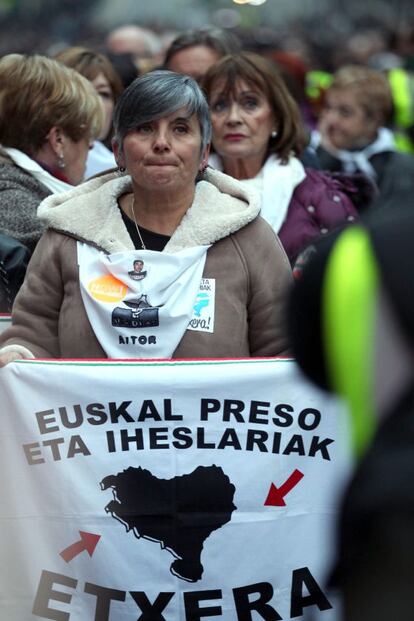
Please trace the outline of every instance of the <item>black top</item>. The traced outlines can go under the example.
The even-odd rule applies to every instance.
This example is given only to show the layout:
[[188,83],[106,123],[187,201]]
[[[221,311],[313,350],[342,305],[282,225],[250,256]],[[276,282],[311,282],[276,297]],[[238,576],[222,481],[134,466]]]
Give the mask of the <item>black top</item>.
[[[146,229],[140,226],[139,228],[146,250],[162,251],[168,242],[170,238],[169,236],[157,233]],[[126,215],[120,207],[121,215],[136,250],[144,249],[136,229],[135,222]]]

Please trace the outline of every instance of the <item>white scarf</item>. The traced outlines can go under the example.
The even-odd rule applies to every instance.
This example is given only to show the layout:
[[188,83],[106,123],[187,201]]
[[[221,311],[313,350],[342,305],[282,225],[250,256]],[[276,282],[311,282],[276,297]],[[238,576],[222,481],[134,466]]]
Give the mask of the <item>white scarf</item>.
[[[263,175],[263,182],[261,194],[261,215],[272,227],[275,232],[278,234],[285,220],[294,190],[306,177],[306,173],[302,164],[296,157],[290,157],[286,165],[282,164],[279,159],[275,155],[271,155],[266,161],[259,174]],[[212,167],[221,170],[222,166],[220,158],[215,154],[210,157],[209,162]],[[241,183],[247,186],[249,181],[244,182],[240,180]]]
[[78,242],[77,246],[81,295],[90,324],[108,358],[170,358],[181,340],[192,319],[199,316],[198,300],[207,250],[211,246],[201,246],[184,249],[173,254],[148,250],[136,250],[115,253],[108,255],[87,244]]
[[116,167],[117,166],[115,158],[112,152],[100,141],[94,141],[92,149],[90,149],[87,157],[85,175],[85,179],[88,179],[93,176],[100,173]]
[[12,148],[2,147],[2,148],[18,166],[28,172],[51,191],[54,194],[73,189],[73,186],[55,177],[44,169],[27,155],[19,150]]
[[[343,170],[348,173],[360,172],[364,174],[372,180],[376,180],[377,175],[369,160],[373,155],[388,151],[396,151],[395,141],[393,133],[388,128],[383,127],[378,130],[378,134],[376,140],[365,147],[365,148],[358,151],[342,150],[334,150],[330,148],[328,151],[342,162]],[[313,146],[321,144],[321,138],[319,133],[315,133],[312,142]]]

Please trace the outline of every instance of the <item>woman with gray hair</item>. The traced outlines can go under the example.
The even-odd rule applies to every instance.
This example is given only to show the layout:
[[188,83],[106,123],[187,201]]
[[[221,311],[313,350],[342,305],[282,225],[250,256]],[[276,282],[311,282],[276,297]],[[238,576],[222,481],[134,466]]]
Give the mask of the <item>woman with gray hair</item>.
[[232,177],[206,167],[210,144],[211,128],[207,103],[198,85],[192,78],[168,71],[156,71],[137,78],[122,94],[114,115],[115,135],[113,145],[119,171],[96,178],[61,196],[51,196],[42,203],[38,213],[48,227],[30,264],[26,280],[16,301],[13,314],[13,326],[1,336],[0,364],[19,358],[43,357],[86,358],[159,358],[276,356],[285,351],[287,346],[282,310],[290,277],[289,263],[273,230],[259,216],[259,200]]

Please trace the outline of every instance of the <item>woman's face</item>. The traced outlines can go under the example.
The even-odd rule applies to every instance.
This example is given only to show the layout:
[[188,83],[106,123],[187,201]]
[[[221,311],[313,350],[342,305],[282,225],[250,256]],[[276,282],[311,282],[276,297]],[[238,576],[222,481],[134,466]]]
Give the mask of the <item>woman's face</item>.
[[64,133],[63,148],[63,155],[65,166],[62,171],[72,185],[76,185],[82,182],[84,179],[86,164],[88,153],[91,147],[91,142],[89,137],[85,137],[77,142],[74,141],[65,134]]
[[359,102],[357,94],[353,89],[337,88],[339,89],[333,89],[327,93],[324,107],[321,117],[319,127],[322,138],[322,144],[326,141],[326,147],[332,146],[336,149],[342,149],[346,150],[362,148],[374,140],[377,134],[378,126],[378,122],[373,118],[368,115],[363,107]]
[[213,146],[218,155],[224,159],[235,158],[240,159],[261,158],[262,162],[265,157],[271,132],[277,128],[272,109],[266,96],[255,85],[251,85],[242,80],[237,80],[233,92],[225,94],[225,82],[218,81],[211,90],[209,97],[213,134]]
[[113,91],[107,79],[103,73],[99,73],[91,82],[101,99],[104,110],[104,122],[101,133],[98,137],[99,140],[103,140],[107,138],[112,124],[112,118],[115,104]]
[[219,53],[205,45],[195,45],[183,49],[175,53],[171,58],[168,64],[168,69],[178,73],[188,75],[197,80],[201,79],[212,65],[214,65],[219,59]]
[[168,190],[172,191],[183,188],[193,187],[199,170],[204,167],[208,154],[208,150],[201,156],[201,135],[199,123],[195,114],[189,117],[186,108],[181,108],[167,116],[144,123],[126,135],[123,141],[122,152],[114,143],[114,152],[119,166],[124,166],[131,176],[135,185],[142,189],[150,191]]

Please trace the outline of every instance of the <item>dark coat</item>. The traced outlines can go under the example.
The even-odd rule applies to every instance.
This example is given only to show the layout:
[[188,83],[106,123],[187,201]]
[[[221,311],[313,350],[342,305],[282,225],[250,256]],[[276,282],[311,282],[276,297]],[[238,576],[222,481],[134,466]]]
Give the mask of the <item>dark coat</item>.
[[352,180],[352,176],[343,176],[337,177],[312,169],[306,169],[306,177],[296,189],[293,194],[286,218],[278,234],[284,248],[291,262],[293,262],[299,253],[312,241],[321,236],[325,235],[339,226],[353,221],[359,216],[355,205],[359,189]]
[[[402,153],[394,151],[386,151],[373,155],[369,160],[376,173],[377,177],[376,181],[378,188],[378,195],[370,202],[369,207],[376,210],[386,210],[398,208],[411,208],[413,203],[414,187],[414,156],[406,153]],[[327,151],[323,147],[319,146],[316,150],[322,169],[332,172],[342,172],[342,162]]]
[[[344,497],[337,535],[337,557],[331,585],[342,592],[343,621],[409,621],[413,620],[414,598],[413,582],[414,570],[414,375],[413,357],[414,341],[414,265],[412,249],[412,232],[414,228],[414,214],[408,210],[396,211],[395,215],[387,220],[374,218],[366,226],[379,283],[375,297],[375,320],[364,337],[360,334],[361,351],[367,351],[367,372],[372,392],[367,400],[374,404],[378,428],[359,463]],[[326,274],[338,236],[332,235],[316,244],[314,253],[292,291],[288,313],[293,353],[303,372],[322,389],[332,390],[334,367],[329,356],[330,342],[326,337]],[[356,288],[348,290],[348,300],[355,301],[354,312],[359,313],[359,300]],[[336,287],[341,279],[330,281],[330,287]],[[349,327],[351,332],[355,323],[350,316]],[[349,352],[343,352],[342,361],[346,362]],[[406,370],[401,374],[401,359]]]
[[0,215],[1,229],[3,233],[17,240],[33,251],[45,227],[37,217],[37,209],[42,200],[51,194],[51,191],[28,172],[16,165],[5,152],[0,149]]

